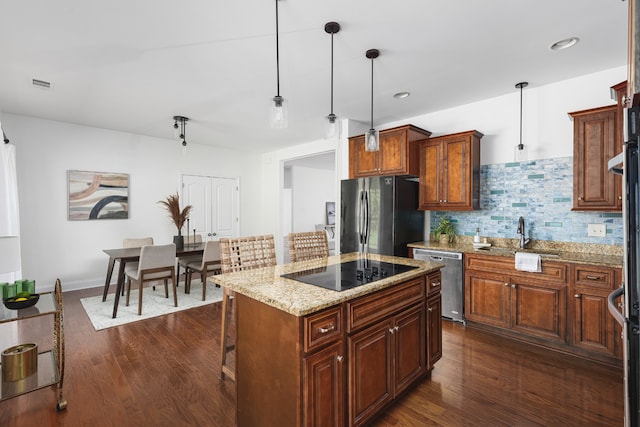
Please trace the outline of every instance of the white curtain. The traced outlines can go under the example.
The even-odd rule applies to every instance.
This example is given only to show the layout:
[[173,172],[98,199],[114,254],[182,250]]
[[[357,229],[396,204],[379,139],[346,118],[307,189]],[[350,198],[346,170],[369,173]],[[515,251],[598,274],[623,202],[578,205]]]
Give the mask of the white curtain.
[[[19,236],[20,229],[19,222],[19,215],[18,192],[17,182],[15,145],[0,142],[0,236]],[[12,272],[0,274],[0,282],[11,282],[22,277],[20,257],[18,257],[19,262],[17,263],[16,270]],[[16,250],[20,252],[20,240],[18,237]]]

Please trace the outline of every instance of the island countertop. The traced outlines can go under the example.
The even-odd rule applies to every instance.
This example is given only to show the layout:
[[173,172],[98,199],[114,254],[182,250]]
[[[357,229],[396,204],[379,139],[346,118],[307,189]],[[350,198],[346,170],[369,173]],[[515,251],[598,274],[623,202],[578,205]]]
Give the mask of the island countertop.
[[367,284],[339,292],[281,277],[284,274],[318,268],[333,264],[337,264],[364,258],[365,254],[351,253],[331,256],[327,258],[292,263],[257,269],[211,276],[207,279],[213,283],[218,284],[232,291],[246,296],[295,316],[304,316],[341,303],[348,300],[399,284],[413,278],[423,276],[444,267],[442,263],[416,260],[409,258],[372,254],[366,254],[367,258],[372,260],[400,264],[415,266],[415,269]]

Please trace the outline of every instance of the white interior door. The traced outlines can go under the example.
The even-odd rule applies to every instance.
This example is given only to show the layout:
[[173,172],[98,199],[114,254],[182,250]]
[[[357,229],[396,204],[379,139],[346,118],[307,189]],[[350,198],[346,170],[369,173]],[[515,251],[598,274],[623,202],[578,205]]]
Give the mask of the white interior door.
[[182,196],[185,204],[190,204],[192,208],[189,220],[189,234],[197,233],[201,235],[204,240],[216,240],[222,237],[238,237],[239,227],[238,203],[239,197],[239,183],[237,178],[225,178],[190,175],[182,175]]

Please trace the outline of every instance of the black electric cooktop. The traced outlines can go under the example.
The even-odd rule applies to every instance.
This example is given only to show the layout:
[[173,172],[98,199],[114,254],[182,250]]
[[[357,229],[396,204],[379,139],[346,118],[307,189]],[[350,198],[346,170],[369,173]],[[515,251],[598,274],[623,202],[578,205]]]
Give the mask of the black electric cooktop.
[[282,277],[298,281],[336,291],[342,291],[353,288],[415,269],[417,267],[408,265],[383,262],[363,259],[330,265],[317,268],[290,273],[282,275]]

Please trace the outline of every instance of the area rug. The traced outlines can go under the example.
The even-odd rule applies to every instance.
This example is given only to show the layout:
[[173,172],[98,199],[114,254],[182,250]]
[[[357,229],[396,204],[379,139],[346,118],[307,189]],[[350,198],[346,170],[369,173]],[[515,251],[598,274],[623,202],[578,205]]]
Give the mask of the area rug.
[[169,299],[165,298],[164,285],[156,286],[155,290],[150,287],[144,287],[143,292],[142,315],[137,315],[138,305],[138,290],[131,289],[130,306],[125,306],[126,297],[120,296],[117,318],[113,319],[112,317],[115,294],[112,292],[108,294],[106,301],[102,302],[102,295],[80,299],[81,303],[96,331],[167,314],[200,306],[217,302],[222,300],[222,290],[207,282],[206,300],[202,302],[202,285],[200,281],[192,281],[190,294],[185,294],[183,283],[178,288],[178,307],[173,306],[173,294],[169,288]]

